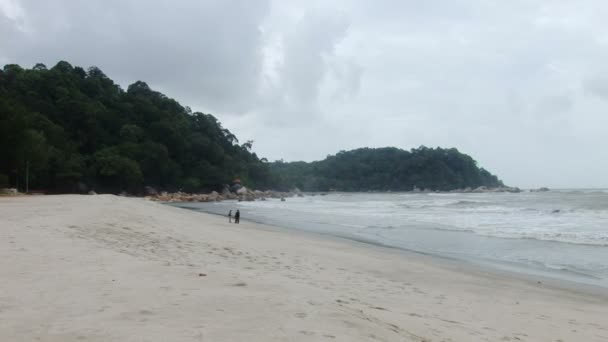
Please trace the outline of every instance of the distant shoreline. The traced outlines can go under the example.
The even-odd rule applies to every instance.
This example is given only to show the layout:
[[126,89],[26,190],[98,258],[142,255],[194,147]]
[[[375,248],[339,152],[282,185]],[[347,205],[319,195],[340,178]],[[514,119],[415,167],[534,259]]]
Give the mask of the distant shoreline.
[[[263,222],[249,218],[245,218],[244,221],[253,222],[256,226],[274,230],[280,233],[295,233],[316,238],[328,239],[350,243],[368,248],[377,248],[400,253],[404,257],[410,257],[415,256],[424,258],[428,258],[433,262],[438,262],[441,264],[446,264],[452,267],[462,268],[470,272],[487,273],[514,278],[534,283],[540,281],[544,284],[549,284],[554,287],[574,291],[582,290],[582,292],[594,295],[600,295],[608,297],[608,286],[593,284],[530,272],[525,272],[517,267],[507,268],[503,265],[476,260],[468,260],[425,252],[362,238],[344,235],[339,235],[328,232],[316,232],[293,228],[289,228],[282,225]],[[225,219],[227,215],[210,211],[201,211],[191,207],[180,205],[181,204],[187,204],[190,202],[167,202],[163,204],[173,207],[188,210],[215,216]],[[548,243],[563,243],[555,241],[541,241]],[[596,245],[588,245],[592,247],[604,247]]]

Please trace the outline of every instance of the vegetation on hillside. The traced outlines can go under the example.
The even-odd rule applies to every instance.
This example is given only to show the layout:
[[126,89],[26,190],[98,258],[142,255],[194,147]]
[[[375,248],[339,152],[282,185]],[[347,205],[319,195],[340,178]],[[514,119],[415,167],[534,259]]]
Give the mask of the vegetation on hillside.
[[475,188],[480,186],[493,187],[503,186],[502,182],[483,168],[479,168],[471,157],[455,149],[429,148],[423,146],[419,148],[407,151],[396,148],[362,148],[329,156],[324,160],[310,163],[300,162],[287,163],[280,161],[271,164],[271,169],[277,184],[284,188],[294,185],[305,191],[326,191],[330,190],[351,191],[410,191],[416,188],[447,191],[456,189]]
[[503,185],[498,179],[477,165],[472,158],[453,149],[429,148],[423,147],[407,151],[395,148],[361,149],[339,153],[317,162],[268,162],[251,151],[251,141],[239,144],[237,138],[212,115],[195,112],[149,87],[145,82],[137,81],[124,90],[95,66],[85,70],[63,61],[49,69],[40,63],[27,70],[11,63],[0,70],[0,188],[7,186],[25,188],[26,172],[30,188],[54,192],[83,192],[91,189],[103,192],[122,192],[140,193],[145,185],[169,191],[180,189],[191,192],[217,190],[237,177],[250,188],[287,190],[296,187],[308,191],[340,190],[345,191],[406,191],[414,188],[444,190],[482,186],[494,187]]
[[23,189],[27,169],[30,188],[59,192],[84,191],[85,188],[113,192],[125,190],[138,193],[145,184],[171,190],[182,188],[188,191],[210,190],[237,177],[254,187],[271,187],[269,167],[251,151],[251,141],[239,145],[237,138],[221,125],[213,115],[195,112],[160,93],[150,89],[146,83],[139,81],[129,86],[125,91],[95,66],[85,70],[63,61],[49,69],[39,63],[31,69],[24,69],[17,65],[6,65],[0,73],[0,182],[14,186],[20,182]]

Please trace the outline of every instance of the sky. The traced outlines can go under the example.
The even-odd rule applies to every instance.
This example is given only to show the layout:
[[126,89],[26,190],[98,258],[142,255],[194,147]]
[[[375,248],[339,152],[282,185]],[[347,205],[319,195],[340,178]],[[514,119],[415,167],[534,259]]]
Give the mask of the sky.
[[0,65],[15,63],[27,68],[41,62],[50,67],[62,59],[82,67],[97,66],[124,88],[139,79],[194,110],[213,114],[243,142],[252,139],[255,153],[270,160],[318,160],[339,151],[363,147],[455,147],[477,160],[479,165],[498,175],[508,185],[530,188],[545,186],[555,188],[608,187],[608,20],[608,0],[377,0],[290,1],[286,0],[53,0],[0,0]]

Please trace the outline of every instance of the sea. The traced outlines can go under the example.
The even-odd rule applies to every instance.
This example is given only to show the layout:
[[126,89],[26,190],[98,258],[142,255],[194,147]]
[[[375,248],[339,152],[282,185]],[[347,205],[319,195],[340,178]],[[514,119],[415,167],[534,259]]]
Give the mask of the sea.
[[497,193],[331,193],[320,195],[288,198],[283,202],[278,199],[250,202],[227,201],[208,203],[171,203],[175,206],[220,215],[227,215],[229,210],[240,210],[242,219],[290,230],[296,230],[336,237],[460,261],[500,270],[608,288],[608,189],[577,189],[573,190],[553,190],[545,192]]

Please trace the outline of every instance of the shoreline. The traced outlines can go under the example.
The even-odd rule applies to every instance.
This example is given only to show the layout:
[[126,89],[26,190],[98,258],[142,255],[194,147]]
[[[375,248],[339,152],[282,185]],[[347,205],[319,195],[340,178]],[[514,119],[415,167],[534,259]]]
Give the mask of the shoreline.
[[[147,195],[141,196],[134,196],[154,201],[164,203],[211,202],[216,202],[232,200],[245,201],[255,201],[259,200],[264,201],[269,198],[285,200],[287,198],[325,196],[329,194],[339,194],[343,193],[348,194],[364,193],[373,194],[392,193],[415,194],[473,194],[496,193],[518,193],[527,192],[515,187],[510,187],[506,186],[491,188],[483,186],[475,188],[471,188],[448,190],[417,189],[406,191],[394,191],[390,190],[380,191],[343,191],[339,190],[319,191],[301,191],[297,188],[288,191],[268,190],[264,191],[247,189],[245,186],[234,192],[230,191],[227,185],[221,193],[214,191],[207,193],[167,192],[158,192],[153,188]],[[549,189],[543,190],[530,189],[528,192],[546,192],[550,191]]]
[[137,199],[112,196],[67,196],[0,197],[0,239],[7,247],[0,250],[0,339],[15,341],[41,340],[50,341],[126,341],[130,340],[229,341],[255,340],[266,341],[365,341],[369,340],[458,341],[513,340],[543,341],[572,340],[608,340],[608,329],[603,322],[608,313],[608,298],[576,289],[569,290],[459,265],[425,256],[338,238],[327,238],[244,221],[239,225],[230,224],[221,217]]
[[[256,225],[256,229],[263,229],[283,233],[296,233],[308,238],[325,239],[351,244],[358,248],[372,248],[382,252],[398,254],[405,258],[412,257],[449,267],[459,268],[466,272],[480,274],[491,274],[508,278],[516,279],[533,284],[540,282],[545,285],[556,288],[575,292],[579,291],[588,294],[608,298],[608,287],[571,280],[523,271],[523,266],[508,267],[497,262],[479,261],[464,259],[419,251],[398,246],[394,246],[367,239],[329,233],[307,231],[302,229],[285,227],[268,223],[260,222],[249,219],[242,219],[242,222],[248,222]],[[225,219],[226,216],[218,213],[202,211],[191,208],[178,206],[179,204],[189,202],[167,202],[161,204],[176,208],[182,209]],[[543,273],[550,273],[555,271],[548,269]],[[554,272],[561,272],[559,269]]]

